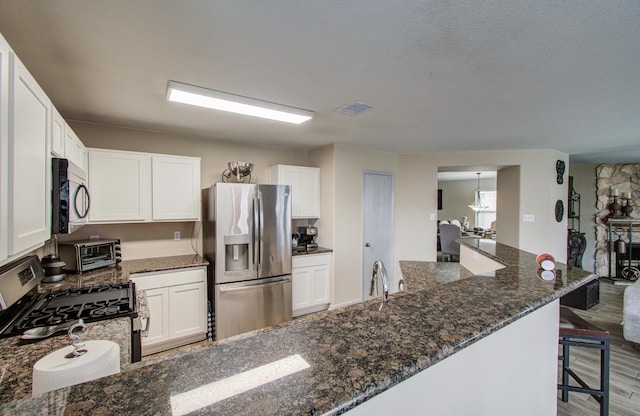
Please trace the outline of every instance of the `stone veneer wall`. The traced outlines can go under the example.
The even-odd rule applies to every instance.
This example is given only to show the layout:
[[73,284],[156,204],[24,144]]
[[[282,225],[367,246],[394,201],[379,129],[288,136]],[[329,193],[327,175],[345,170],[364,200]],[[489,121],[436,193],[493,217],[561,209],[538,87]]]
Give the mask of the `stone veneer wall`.
[[[597,194],[596,205],[597,210],[596,219],[596,248],[595,252],[596,262],[596,275],[601,276],[609,276],[608,245],[608,230],[607,219],[610,214],[609,206],[612,201],[611,195],[614,189],[618,189],[619,195],[627,195],[631,192],[631,199],[634,210],[630,216],[638,219],[640,202],[640,163],[635,164],[604,164],[596,166],[596,190]],[[640,229],[635,227],[632,238],[634,242],[640,242]],[[624,241],[628,241],[628,232],[621,236]],[[614,234],[611,240],[616,241],[618,236]],[[615,252],[611,261],[615,263]],[[615,274],[615,270],[611,272]]]

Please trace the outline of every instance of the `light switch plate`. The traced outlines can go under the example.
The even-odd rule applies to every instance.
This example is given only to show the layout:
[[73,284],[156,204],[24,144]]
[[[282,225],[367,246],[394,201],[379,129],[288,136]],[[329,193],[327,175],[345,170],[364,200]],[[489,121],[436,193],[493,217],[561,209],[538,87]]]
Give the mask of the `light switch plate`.
[[180,231],[175,231],[174,234],[174,240],[176,240],[177,241],[181,239]]
[[523,217],[523,222],[535,222],[535,215],[533,214],[524,214]]
[[430,213],[429,216],[429,218],[431,221],[435,221],[435,215],[434,213]]

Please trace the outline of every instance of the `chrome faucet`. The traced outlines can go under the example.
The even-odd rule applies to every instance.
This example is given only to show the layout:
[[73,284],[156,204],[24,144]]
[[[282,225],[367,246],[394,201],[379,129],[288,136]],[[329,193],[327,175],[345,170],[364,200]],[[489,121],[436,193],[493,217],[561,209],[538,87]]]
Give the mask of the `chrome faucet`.
[[382,289],[382,302],[379,308],[380,311],[388,300],[389,290],[389,284],[386,271],[384,264],[381,260],[376,260],[373,265],[369,295],[374,297],[374,290],[376,295],[380,294],[377,286],[378,280],[378,275],[380,278]]

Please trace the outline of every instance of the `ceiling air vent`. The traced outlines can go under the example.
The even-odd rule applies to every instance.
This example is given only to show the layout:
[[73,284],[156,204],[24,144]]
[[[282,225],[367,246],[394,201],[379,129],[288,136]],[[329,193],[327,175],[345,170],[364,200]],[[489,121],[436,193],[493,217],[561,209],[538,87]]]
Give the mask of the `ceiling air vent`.
[[336,110],[338,112],[350,115],[356,115],[361,113],[369,109],[370,109],[374,107],[370,105],[362,102],[355,102],[351,104],[343,107]]

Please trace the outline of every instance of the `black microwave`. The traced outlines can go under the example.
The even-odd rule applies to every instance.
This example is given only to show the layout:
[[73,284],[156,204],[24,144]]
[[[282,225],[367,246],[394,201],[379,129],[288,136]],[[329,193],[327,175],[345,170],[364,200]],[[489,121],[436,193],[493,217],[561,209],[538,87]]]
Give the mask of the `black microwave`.
[[68,160],[60,158],[52,158],[52,234],[69,234],[86,224],[87,224],[90,205],[90,196],[86,180],[86,173],[80,168]]

